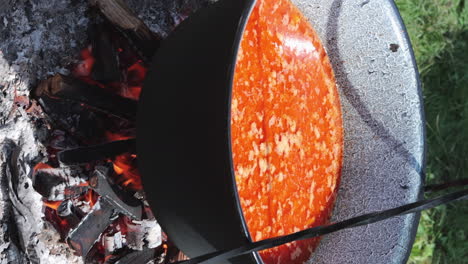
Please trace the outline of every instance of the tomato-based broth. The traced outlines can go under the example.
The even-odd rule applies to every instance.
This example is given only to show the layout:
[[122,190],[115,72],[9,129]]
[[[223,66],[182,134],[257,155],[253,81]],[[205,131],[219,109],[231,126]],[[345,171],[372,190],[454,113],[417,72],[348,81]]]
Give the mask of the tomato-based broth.
[[[329,60],[319,38],[307,20],[289,0],[258,0],[246,27],[238,55],[233,85],[231,115],[232,150],[236,181],[241,204],[249,231],[254,241],[288,234],[326,223],[330,214],[339,182],[342,160],[343,137],[340,104],[333,73]],[[308,259],[318,243],[318,238],[293,243],[260,252],[264,262],[268,264],[287,263],[301,263]]]

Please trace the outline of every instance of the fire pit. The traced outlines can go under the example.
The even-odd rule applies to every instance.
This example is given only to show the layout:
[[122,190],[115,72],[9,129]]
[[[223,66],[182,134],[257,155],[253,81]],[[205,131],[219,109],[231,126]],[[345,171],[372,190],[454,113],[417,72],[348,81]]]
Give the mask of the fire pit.
[[[75,263],[84,261],[102,263],[144,263],[152,259],[158,264],[186,258],[160,228],[149,206],[144,191],[153,192],[152,186],[142,185],[136,163],[138,158],[135,148],[135,114],[143,80],[152,57],[167,34],[193,11],[205,4],[201,1],[162,1],[150,4],[128,1],[130,8],[122,1],[90,1],[91,11],[87,13],[88,4],[67,0],[56,0],[55,9],[70,17],[65,24],[48,12],[53,4],[8,2],[3,10],[11,11],[1,22],[0,33],[7,41],[0,43],[0,87],[2,94],[0,138],[3,142],[1,175],[2,183],[2,260]],[[391,1],[364,1],[355,4],[342,1],[296,0],[296,4],[305,12],[320,35],[331,59],[340,89],[345,123],[345,162],[341,185],[333,219],[337,220],[414,201],[418,198],[422,181],[423,155],[423,126],[418,78],[409,42],[395,7]],[[324,238],[313,257],[312,263],[341,263],[351,260],[357,263],[403,263],[407,257],[416,227],[418,215],[408,215],[370,226],[342,232]],[[172,196],[196,201],[200,188],[179,183],[169,189],[161,186],[159,207],[165,207],[167,220],[179,208],[171,208]],[[171,232],[184,233],[189,226],[183,222],[165,223]],[[226,230],[246,239],[245,229]],[[146,179],[153,175],[147,161],[144,169]],[[200,210],[189,206],[184,213],[195,215]],[[162,178],[160,168],[156,166],[154,176]],[[223,246],[229,247],[237,241],[227,240]],[[30,89],[34,89],[33,100],[28,97]],[[193,257],[203,252],[186,252]],[[162,91],[168,87],[148,87]],[[137,11],[142,21],[133,14],[132,9]],[[66,68],[79,53],[79,59]],[[232,219],[239,228],[243,223]],[[65,38],[60,35],[75,30]],[[65,41],[75,36],[77,41]],[[224,210],[221,199],[217,204]],[[166,155],[155,150],[155,155]]]
[[[108,263],[164,263],[185,258],[161,229],[146,200],[137,166],[137,157],[135,147],[135,126],[137,103],[149,63],[162,38],[191,13],[204,3],[198,1],[168,2],[149,7],[145,3],[101,0],[82,3],[57,1],[55,8],[48,4],[34,4],[7,3],[11,16],[5,16],[2,29],[7,41],[3,42],[0,73],[4,96],[13,100],[3,105],[2,114],[6,123],[2,130],[2,204],[5,208],[5,218],[2,214],[3,242],[2,260],[19,262]],[[76,30],[77,41],[84,40],[79,45],[73,41],[71,46],[48,47],[47,41],[60,41],[59,31]],[[31,26],[20,19],[38,21],[30,36],[38,42],[31,45],[16,33]],[[69,14],[74,7],[78,9],[75,17],[68,19],[68,23],[62,24],[50,17],[49,10]],[[76,60],[67,60],[67,52],[75,51]],[[27,66],[38,67],[38,72],[29,74]],[[34,79],[23,84],[16,81],[30,76]],[[137,9],[145,22],[135,15],[131,7]],[[64,67],[59,70],[42,71],[49,67]],[[35,58],[25,63],[20,56]],[[51,30],[43,29],[50,24],[55,24]],[[47,59],[36,57],[36,50]]]

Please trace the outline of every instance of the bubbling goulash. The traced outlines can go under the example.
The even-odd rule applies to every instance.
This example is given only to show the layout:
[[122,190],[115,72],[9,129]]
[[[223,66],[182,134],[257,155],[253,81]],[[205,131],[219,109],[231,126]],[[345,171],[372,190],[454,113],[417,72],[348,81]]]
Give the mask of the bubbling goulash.
[[[233,85],[231,115],[232,150],[236,181],[242,209],[250,233],[254,241],[289,234],[311,227],[325,224],[328,220],[339,184],[342,161],[343,136],[340,103],[333,73],[329,60],[319,38],[307,20],[289,0],[258,0],[246,27],[238,55]],[[318,238],[293,243],[260,252],[265,263],[270,264],[285,263],[289,264],[302,263],[309,259],[318,242]]]

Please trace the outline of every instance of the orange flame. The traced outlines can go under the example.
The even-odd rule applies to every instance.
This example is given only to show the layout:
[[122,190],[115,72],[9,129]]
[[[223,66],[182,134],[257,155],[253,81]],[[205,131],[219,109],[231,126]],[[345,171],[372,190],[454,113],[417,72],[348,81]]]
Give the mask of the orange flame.
[[34,172],[37,172],[38,170],[45,169],[52,169],[53,167],[45,163],[39,163],[35,165],[33,169]]
[[104,263],[108,263],[106,262],[111,259],[113,257],[112,253],[111,255],[108,255],[104,257]]
[[57,210],[60,205],[63,202],[61,201],[45,201],[43,202],[45,206],[55,210]]
[[121,185],[137,191],[142,189],[142,185],[140,175],[135,165],[136,155],[130,154],[129,153],[117,156],[113,162],[113,166],[115,173],[120,177],[115,181]]
[[89,183],[88,182],[85,182],[81,183],[78,185],[76,186],[84,187],[89,186]]
[[114,170],[118,175],[122,174],[125,170],[121,168],[116,164],[114,162],[113,166]]
[[95,205],[96,201],[95,197],[94,196],[94,191],[90,189],[89,189],[85,195],[84,200],[89,203],[90,207],[93,207]]

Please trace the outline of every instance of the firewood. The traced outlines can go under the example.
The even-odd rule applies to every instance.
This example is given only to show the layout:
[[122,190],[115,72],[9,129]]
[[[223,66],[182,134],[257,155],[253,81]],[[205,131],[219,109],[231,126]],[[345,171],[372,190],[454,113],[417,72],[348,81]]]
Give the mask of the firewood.
[[97,7],[104,17],[120,31],[124,34],[129,41],[133,43],[145,62],[149,62],[160,45],[161,38],[151,31],[145,23],[137,17],[129,7],[121,0],[90,0],[90,4]]
[[123,140],[106,143],[99,145],[78,148],[62,151],[58,153],[58,159],[62,164],[71,165],[83,164],[89,162],[102,160],[114,157],[121,154],[129,152],[132,153],[136,153],[136,139],[129,139],[127,140]]
[[94,27],[92,42],[93,49],[92,50],[93,56],[95,59],[95,63],[92,69],[92,79],[104,83],[121,81],[119,66],[119,61],[117,48],[112,38],[111,32],[114,31],[108,23],[100,23]]
[[70,246],[77,251],[80,256],[86,256],[92,247],[94,245],[105,230],[113,221],[113,216],[116,209],[104,199],[98,199],[98,202],[94,206],[93,210],[81,220],[79,224],[70,232],[68,236],[67,241]]
[[74,77],[58,74],[50,78],[41,82],[35,91],[36,96],[41,97],[45,95],[52,98],[60,98],[82,103],[90,107],[104,112],[108,114],[128,120],[134,120],[137,109],[137,101],[119,96],[113,93],[109,92],[102,88],[94,85],[89,84]]

